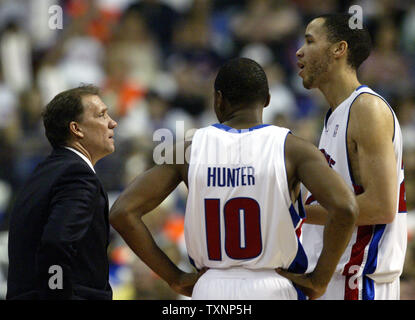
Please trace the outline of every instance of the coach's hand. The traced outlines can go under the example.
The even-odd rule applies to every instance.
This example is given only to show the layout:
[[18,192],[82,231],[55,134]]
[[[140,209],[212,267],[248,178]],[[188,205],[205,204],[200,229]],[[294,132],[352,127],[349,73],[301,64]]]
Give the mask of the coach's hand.
[[205,272],[206,272],[207,268],[203,268],[202,270],[197,273],[189,273],[183,272],[180,277],[179,276],[176,282],[170,284],[170,286],[175,292],[186,296],[191,297],[192,295],[193,288],[200,276]]
[[295,283],[304,294],[311,300],[316,299],[324,294],[328,284],[324,284],[315,277],[313,273],[303,274],[292,273],[277,267],[276,272],[282,276],[290,280]]

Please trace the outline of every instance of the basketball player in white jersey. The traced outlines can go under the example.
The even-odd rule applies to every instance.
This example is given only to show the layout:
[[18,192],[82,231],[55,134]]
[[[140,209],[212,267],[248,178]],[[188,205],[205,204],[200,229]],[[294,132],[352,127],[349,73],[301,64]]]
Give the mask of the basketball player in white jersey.
[[[319,147],[331,167],[343,177],[350,189],[355,191],[359,207],[359,215],[353,235],[338,265],[326,292],[320,299],[344,299],[349,300],[400,299],[399,277],[402,271],[406,251],[407,237],[405,193],[402,154],[402,137],[400,127],[395,114],[384,98],[358,81],[356,71],[360,64],[369,56],[371,43],[369,33],[365,28],[352,30],[349,26],[350,14],[332,14],[318,17],[309,23],[305,32],[305,44],[296,52],[304,87],[308,89],[317,88],[323,93],[330,107],[325,119]],[[311,191],[306,202],[306,219],[302,231],[302,240],[312,269],[320,254],[323,237],[323,227],[318,224],[325,224],[327,213]]]
[[[314,299],[323,293],[353,230],[357,211],[354,195],[337,173],[330,169],[321,153],[312,145],[290,134],[288,129],[262,124],[262,110],[270,101],[267,78],[262,68],[252,60],[244,58],[230,60],[219,71],[215,81],[215,111],[220,123],[197,130],[185,149],[190,151],[190,162],[158,165],[138,176],[118,198],[111,210],[110,219],[112,225],[121,235],[134,252],[178,293],[205,300],[268,299],[296,299],[308,297]],[[186,273],[177,268],[156,244],[141,218],[161,203],[183,180],[189,189],[185,217],[185,237],[189,258],[197,270],[208,270],[203,273]],[[298,238],[298,228],[303,217],[302,204],[297,202],[301,181],[329,212],[324,234],[323,247],[319,260],[312,271],[306,275],[307,259]],[[276,272],[277,268],[304,274],[296,278],[298,286]],[[325,181],[318,181],[324,175]]]

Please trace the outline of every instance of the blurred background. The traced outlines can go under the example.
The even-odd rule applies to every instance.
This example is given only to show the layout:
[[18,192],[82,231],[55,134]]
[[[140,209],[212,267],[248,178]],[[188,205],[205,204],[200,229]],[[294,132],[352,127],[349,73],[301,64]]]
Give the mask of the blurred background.
[[[384,96],[394,109],[401,124],[404,140],[404,158],[408,213],[408,251],[401,283],[401,299],[415,299],[415,196],[415,26],[415,2],[410,0],[373,0],[351,1],[329,0],[110,0],[0,0],[0,299],[5,299],[8,261],[7,252],[8,216],[15,196],[32,170],[52,150],[45,137],[40,114],[43,108],[57,93],[84,83],[94,84],[102,89],[102,99],[109,107],[111,116],[119,123],[116,132],[116,152],[97,163],[96,170],[109,195],[110,206],[130,181],[153,164],[154,131],[162,127],[176,132],[176,121],[183,121],[186,130],[206,126],[217,122],[212,109],[213,81],[219,66],[228,59],[239,56],[249,57],[262,64],[268,76],[271,93],[271,103],[264,113],[264,122],[288,127],[297,135],[317,144],[328,105],[317,90],[306,91],[297,72],[295,52],[302,44],[305,27],[313,16],[324,13],[347,12],[350,6],[356,4],[362,6],[365,24],[369,27],[374,43],[372,54],[359,70],[359,80]],[[176,294],[132,253],[115,231],[111,229],[110,258],[110,281],[114,291],[114,299],[185,299]],[[183,226],[187,189],[182,183],[157,209],[144,217],[159,246],[184,270],[191,271],[184,243]],[[54,5],[62,8],[62,28],[56,30],[53,25],[59,26]]]

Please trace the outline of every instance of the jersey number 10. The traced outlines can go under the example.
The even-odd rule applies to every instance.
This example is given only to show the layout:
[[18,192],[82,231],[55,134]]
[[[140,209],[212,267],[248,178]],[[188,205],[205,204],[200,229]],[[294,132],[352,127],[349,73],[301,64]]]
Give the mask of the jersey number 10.
[[[260,207],[256,200],[249,198],[232,198],[227,201],[223,209],[224,219],[224,233],[225,249],[227,256],[233,259],[250,259],[259,255],[262,250],[262,245],[260,221]],[[221,232],[220,199],[205,199],[205,215],[207,246],[208,256],[210,260],[222,260]]]

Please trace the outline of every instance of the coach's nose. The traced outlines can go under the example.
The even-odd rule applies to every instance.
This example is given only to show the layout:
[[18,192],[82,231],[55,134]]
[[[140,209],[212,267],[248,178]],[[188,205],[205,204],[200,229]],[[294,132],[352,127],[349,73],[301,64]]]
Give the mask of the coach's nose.
[[115,129],[113,128],[117,127],[118,123],[110,117],[110,120],[108,124],[110,129]]

